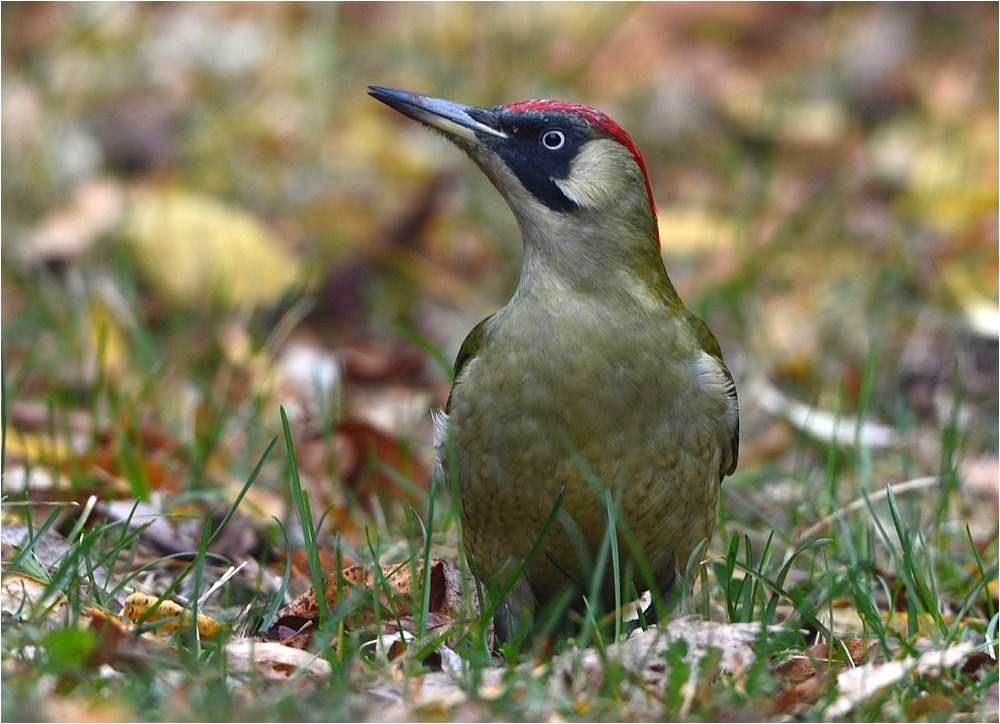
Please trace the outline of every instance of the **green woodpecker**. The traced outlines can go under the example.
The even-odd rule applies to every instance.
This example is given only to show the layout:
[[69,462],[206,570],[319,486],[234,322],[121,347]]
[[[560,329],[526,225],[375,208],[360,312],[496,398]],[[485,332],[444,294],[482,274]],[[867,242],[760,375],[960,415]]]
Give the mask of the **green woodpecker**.
[[[596,590],[604,607],[633,590],[670,589],[700,544],[710,539],[718,517],[721,480],[735,470],[738,451],[738,405],[734,382],[716,340],[704,323],[685,308],[668,276],[661,255],[656,211],[643,159],[631,137],[606,114],[586,106],[548,100],[530,100],[482,109],[400,90],[371,86],[368,93],[401,113],[442,132],[472,158],[506,200],[521,229],[524,251],[520,280],[508,304],[473,328],[457,355],[454,384],[444,413],[437,420],[436,448],[443,469],[456,477],[466,549],[472,563],[493,588],[526,560],[523,572],[498,612],[498,635],[505,639],[526,613],[569,592],[584,595]],[[619,582],[615,581],[608,551],[609,500],[616,513]]]

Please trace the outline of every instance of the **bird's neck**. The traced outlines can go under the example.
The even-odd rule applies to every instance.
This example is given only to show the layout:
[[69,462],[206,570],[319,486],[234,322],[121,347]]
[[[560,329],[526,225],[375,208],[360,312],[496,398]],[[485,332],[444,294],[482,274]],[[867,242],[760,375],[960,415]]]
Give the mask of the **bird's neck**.
[[533,298],[583,296],[602,301],[610,305],[625,305],[633,301],[644,307],[684,308],[667,274],[660,253],[654,222],[633,226],[627,224],[599,226],[587,223],[586,219],[548,217],[540,222],[536,219],[529,223],[521,223],[524,246],[524,258],[518,288],[519,294]]

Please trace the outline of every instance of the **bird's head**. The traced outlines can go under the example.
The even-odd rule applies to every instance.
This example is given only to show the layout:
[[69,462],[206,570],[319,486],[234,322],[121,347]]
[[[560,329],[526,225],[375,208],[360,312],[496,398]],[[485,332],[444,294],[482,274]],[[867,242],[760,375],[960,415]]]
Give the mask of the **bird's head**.
[[368,93],[401,113],[444,133],[476,162],[508,202],[522,229],[527,253],[564,256],[552,245],[567,246],[563,251],[596,267],[615,258],[627,262],[639,256],[647,266],[654,252],[661,270],[656,212],[643,158],[632,139],[615,121],[602,112],[583,105],[551,100],[519,101],[489,108],[479,108],[396,89],[369,85]]

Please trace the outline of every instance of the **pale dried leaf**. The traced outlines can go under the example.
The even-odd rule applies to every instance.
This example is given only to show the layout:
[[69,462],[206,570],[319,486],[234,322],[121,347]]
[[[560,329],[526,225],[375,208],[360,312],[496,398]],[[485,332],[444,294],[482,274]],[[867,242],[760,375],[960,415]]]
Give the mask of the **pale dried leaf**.
[[124,207],[124,194],[118,182],[110,179],[94,179],[81,184],[76,190],[69,203],[52,213],[28,238],[21,250],[26,262],[33,263],[75,260],[87,252],[101,234],[105,233],[121,221]]
[[886,425],[866,420],[858,421],[852,416],[839,416],[829,411],[811,407],[786,395],[765,379],[757,379],[752,384],[750,393],[765,410],[788,421],[793,427],[818,440],[845,446],[859,445],[870,448],[889,448],[899,443],[899,435],[895,429]]
[[254,670],[270,679],[284,680],[294,675],[307,675],[322,679],[330,675],[331,669],[329,662],[315,654],[280,644],[250,639],[238,639],[227,644],[226,649],[230,668],[235,671],[247,672]]
[[[593,649],[561,655],[542,667],[529,662],[517,668],[536,678],[546,677],[552,698],[591,696],[593,692],[603,690],[609,661],[618,662],[625,671],[625,693],[645,701],[648,690],[660,691],[666,685],[670,673],[664,653],[672,644],[683,639],[689,646],[684,660],[695,668],[714,651],[721,652],[717,667],[737,675],[756,660],[751,644],[761,636],[760,624],[722,624],[691,617],[672,621],[665,628],[653,627],[626,640],[607,647],[602,654]],[[466,689],[457,682],[453,674],[434,671],[415,680],[397,681],[377,687],[374,692],[408,711],[446,701],[453,711],[464,704],[472,703]],[[504,666],[479,670],[479,687],[474,695],[477,700],[492,700],[504,694],[510,673]],[[659,712],[647,710],[647,714],[654,720]]]
[[966,641],[941,651],[929,651],[917,658],[909,657],[902,660],[878,664],[870,663],[857,668],[845,670],[836,677],[840,695],[825,711],[825,717],[828,721],[846,716],[856,707],[869,700],[883,690],[912,675],[923,676],[939,676],[942,670],[959,665],[964,661],[976,650],[976,646]]
[[48,595],[49,586],[44,582],[33,577],[17,573],[5,575],[0,586],[0,609],[3,613],[22,618],[31,614],[35,606],[43,602],[47,602],[48,608],[47,614],[50,619],[56,620],[61,618],[67,605],[66,597],[61,594],[54,598]]
[[[39,538],[35,532],[36,539],[32,545],[31,556],[44,567],[50,568],[59,564],[71,547],[65,537],[57,531],[49,529]],[[0,538],[5,546],[10,546],[14,548],[24,548],[32,539],[32,533],[28,527],[19,523],[5,523],[0,531]],[[8,562],[5,558],[4,563]]]
[[[671,621],[664,627],[654,627],[635,634],[626,640],[608,647],[605,655],[621,662],[625,668],[638,674],[652,663],[657,661],[656,676],[665,678],[663,667],[658,665],[664,663],[664,654],[671,644],[683,640],[689,645],[684,661],[695,666],[713,650],[721,652],[720,668],[736,676],[746,669],[757,658],[750,645],[760,637],[761,625],[754,623],[736,623],[726,624],[703,620],[696,617],[686,617]],[[563,667],[580,665],[583,670],[602,681],[606,667],[602,652],[588,649],[578,661],[573,655],[557,659]]]

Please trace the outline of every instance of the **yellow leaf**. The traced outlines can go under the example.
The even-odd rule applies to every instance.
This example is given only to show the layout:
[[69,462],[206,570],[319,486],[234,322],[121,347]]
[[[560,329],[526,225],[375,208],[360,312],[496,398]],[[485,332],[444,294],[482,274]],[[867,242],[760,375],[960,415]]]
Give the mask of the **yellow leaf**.
[[277,237],[251,214],[205,195],[187,191],[146,187],[135,190],[130,196],[125,233],[130,248],[142,273],[157,293],[170,303],[179,306],[196,306],[208,303],[232,310],[271,305],[302,279],[303,273],[299,262],[283,248]]
[[91,343],[94,349],[100,352],[99,363],[104,375],[113,377],[119,375],[125,371],[127,361],[131,354],[131,346],[128,341],[125,333],[111,309],[103,301],[93,300],[89,306],[88,323]]
[[674,205],[658,207],[658,222],[664,255],[676,257],[690,256],[734,247],[740,233],[736,222],[724,215],[710,212],[698,207]]
[[15,459],[35,463],[44,463],[54,465],[63,465],[78,454],[66,440],[60,437],[54,437],[48,433],[27,433],[14,429],[7,439],[7,454]]
[[[190,625],[193,614],[178,603],[165,599],[156,610],[146,619],[146,623],[165,622],[156,628],[158,632],[167,633],[172,633],[182,627],[186,629]],[[154,596],[137,592],[132,594],[126,599],[121,615],[134,622],[141,620],[150,610],[158,599]],[[209,616],[202,614],[198,614],[197,623],[199,634],[203,637],[213,637],[219,632],[219,624]]]

